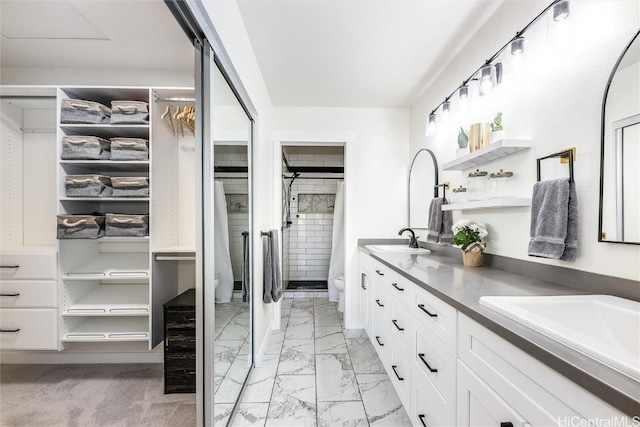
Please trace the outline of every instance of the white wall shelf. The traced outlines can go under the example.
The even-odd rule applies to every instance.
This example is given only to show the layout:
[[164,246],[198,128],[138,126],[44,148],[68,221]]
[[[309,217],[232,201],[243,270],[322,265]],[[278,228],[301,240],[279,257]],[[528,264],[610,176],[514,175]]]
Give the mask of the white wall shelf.
[[149,138],[149,125],[128,125],[106,124],[60,124],[60,128],[64,133],[66,135],[92,135],[104,138],[119,137],[135,137],[147,139]]
[[110,318],[90,317],[83,322],[69,328],[69,331],[64,334],[62,340],[64,342],[111,342],[134,341],[149,341],[149,323],[147,317],[130,317]]
[[107,172],[148,172],[150,161],[123,161],[101,160],[62,160],[58,163],[63,166],[71,166],[89,170],[97,170]]
[[474,152],[461,157],[446,163],[442,167],[443,170],[456,170],[461,171],[473,168],[478,166],[531,148],[531,140],[503,139],[495,142]]
[[81,201],[88,202],[86,201],[97,202],[148,202],[150,198],[125,197],[61,197],[59,201]]
[[67,277],[77,277],[81,276],[97,278],[101,277],[114,277],[122,279],[129,277],[149,277],[149,260],[148,253],[132,253],[103,253],[86,261],[80,266],[66,274]]
[[63,314],[65,316],[148,316],[150,312],[149,307],[149,292],[148,285],[128,285],[102,285],[96,286],[93,290],[65,309]]
[[153,253],[164,254],[168,253],[191,254],[195,254],[195,246],[181,245],[179,246],[175,246],[156,248],[158,249],[153,250]]
[[463,210],[488,209],[514,207],[523,207],[530,206],[532,199],[530,198],[493,198],[495,199],[490,199],[460,203],[443,205],[442,210],[444,211]]

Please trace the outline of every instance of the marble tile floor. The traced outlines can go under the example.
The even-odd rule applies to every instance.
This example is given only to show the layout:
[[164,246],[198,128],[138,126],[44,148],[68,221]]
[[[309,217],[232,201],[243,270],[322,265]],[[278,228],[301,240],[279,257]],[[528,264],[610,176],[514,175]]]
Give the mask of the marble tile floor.
[[[253,369],[235,415],[231,421],[230,426],[289,426],[293,427],[316,426],[324,427],[343,426],[379,426],[392,427],[411,426],[410,421],[373,347],[363,330],[344,330],[342,313],[337,312],[337,305],[326,298],[293,297],[283,299],[281,330],[272,332],[261,366]],[[216,408],[216,425],[224,426],[229,418],[233,405],[217,403]]]

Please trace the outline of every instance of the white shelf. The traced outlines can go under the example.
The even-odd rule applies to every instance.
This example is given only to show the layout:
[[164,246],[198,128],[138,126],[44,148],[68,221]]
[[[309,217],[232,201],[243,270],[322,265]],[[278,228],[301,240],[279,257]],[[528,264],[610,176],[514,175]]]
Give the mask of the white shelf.
[[113,137],[137,137],[147,139],[149,138],[150,127],[147,124],[143,125],[107,124],[63,124],[58,125],[65,135],[84,135],[89,134],[93,136],[98,136],[107,139]]
[[71,166],[91,170],[122,172],[148,172],[150,163],[149,161],[123,161],[101,160],[60,160],[60,165],[65,166]]
[[149,255],[144,251],[139,253],[103,253],[91,259],[73,271],[67,273],[61,277],[65,280],[127,280],[136,279],[141,280],[150,278],[149,265]]
[[86,201],[95,202],[148,202],[150,198],[126,197],[62,197],[58,200],[63,201],[81,201],[88,202]]
[[530,206],[532,199],[530,198],[493,198],[495,199],[490,199],[461,203],[442,205],[442,211],[464,210],[483,209],[503,208],[510,207],[519,207]]
[[83,297],[77,302],[64,310],[63,315],[71,317],[72,316],[148,316],[150,312],[149,307],[149,287],[146,285],[99,285],[92,291]]
[[502,139],[495,142],[472,153],[466,155],[444,164],[442,167],[443,170],[456,170],[460,171],[472,168],[531,148],[531,140]]
[[149,341],[149,325],[147,317],[122,317],[108,318],[92,317],[74,327],[63,335],[62,342],[111,342],[134,341]]
[[152,251],[155,253],[164,253],[162,254],[171,253],[178,253],[191,254],[196,252],[195,246],[181,245],[177,245],[179,246],[174,246],[158,248]]
[[137,237],[128,237],[110,236],[107,236],[96,239],[87,239],[90,240],[97,240],[98,242],[113,243],[148,243],[150,239],[149,236]]

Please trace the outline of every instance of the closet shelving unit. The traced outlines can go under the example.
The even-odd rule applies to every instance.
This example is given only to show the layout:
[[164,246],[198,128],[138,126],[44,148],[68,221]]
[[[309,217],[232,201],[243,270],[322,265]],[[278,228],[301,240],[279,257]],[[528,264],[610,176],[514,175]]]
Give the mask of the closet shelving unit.
[[[153,349],[152,328],[152,296],[149,237],[105,237],[95,240],[59,240],[60,264],[60,335],[62,344],[83,342],[104,343],[143,342]],[[106,160],[92,161],[58,160],[58,214],[115,213],[144,214],[150,213],[150,198],[86,197],[66,197],[64,181],[66,175],[81,174],[101,174],[109,176],[149,176],[153,159],[152,124],[130,125],[108,124],[63,124],[60,119],[61,104],[63,99],[78,99],[95,101],[110,106],[112,100],[133,100],[150,102],[150,88],[63,87],[58,89],[58,129],[57,133],[58,155],[60,159],[62,137],[66,135],[91,135],[107,139],[118,136],[143,138],[150,141],[150,161],[116,161]]]
[[[461,157],[446,163],[442,167],[444,171],[465,171],[490,162],[524,151],[531,148],[532,141],[519,139],[503,139],[495,142],[474,152]],[[445,211],[462,210],[491,209],[513,207],[525,207],[531,205],[531,198],[515,197],[511,198],[497,198],[443,205],[442,210]]]

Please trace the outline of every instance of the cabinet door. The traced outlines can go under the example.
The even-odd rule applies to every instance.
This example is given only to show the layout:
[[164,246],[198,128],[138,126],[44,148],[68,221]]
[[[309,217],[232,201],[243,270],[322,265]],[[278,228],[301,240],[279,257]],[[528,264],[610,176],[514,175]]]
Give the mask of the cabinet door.
[[457,426],[490,427],[524,427],[529,425],[522,417],[460,361],[458,361],[457,386]]

